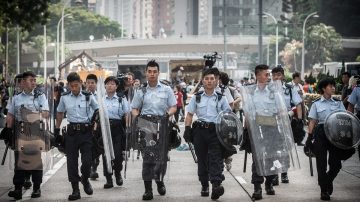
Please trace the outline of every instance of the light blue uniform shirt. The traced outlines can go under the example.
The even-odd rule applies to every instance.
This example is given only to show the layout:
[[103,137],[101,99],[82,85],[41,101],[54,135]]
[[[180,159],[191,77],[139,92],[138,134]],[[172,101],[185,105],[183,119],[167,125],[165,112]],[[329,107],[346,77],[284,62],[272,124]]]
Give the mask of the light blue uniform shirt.
[[128,113],[130,111],[128,102],[125,97],[121,98],[121,102],[119,102],[119,98],[115,93],[112,97],[108,97],[108,95],[106,95],[103,99],[105,109],[106,108],[108,115],[109,119],[115,119],[119,120],[123,118],[124,114]]
[[339,111],[337,110],[345,111],[345,108],[342,102],[343,101],[339,101],[332,99],[334,98],[326,99],[322,96],[321,97],[319,100],[314,101],[311,107],[308,117],[310,118],[318,121],[318,124],[324,124],[327,115],[334,111]]
[[354,88],[351,94],[348,99],[348,102],[352,104],[359,112],[360,108],[360,87],[358,86]]
[[143,91],[141,88],[137,90],[134,96],[131,104],[131,108],[134,109],[140,109],[141,111],[141,115],[153,115],[162,116],[166,114],[167,110],[171,107],[176,106],[176,99],[174,94],[172,90],[169,86],[162,84],[158,81],[157,86],[152,88],[148,85],[147,84],[145,95],[143,95]]
[[22,121],[21,118],[20,110],[21,106],[23,106],[27,109],[32,111],[33,112],[45,111],[49,111],[48,101],[43,93],[39,95],[35,98],[34,95],[35,95],[34,90],[28,94],[24,92],[24,91],[18,94],[13,97],[11,103],[8,107],[8,112],[13,115],[14,115],[16,120],[18,121]]
[[278,113],[278,107],[276,103],[275,94],[270,90],[268,85],[266,85],[264,89],[260,89],[257,85],[254,91],[254,94],[252,98],[253,104],[254,102],[255,111],[254,113],[264,116],[272,116]]
[[72,94],[72,92],[68,93],[70,94],[63,95],[61,96],[59,104],[57,110],[57,112],[67,112],[67,118],[68,122],[73,123],[89,123],[92,117],[92,112],[98,109],[98,104],[93,95],[91,94],[89,97],[89,101],[86,101],[86,96],[81,92],[76,96]]
[[283,88],[283,92],[286,106],[288,111],[292,110],[291,109],[291,101],[292,101],[292,102],[295,106],[301,103],[302,101],[302,100],[296,89],[293,87],[291,88],[292,100],[291,99],[290,92],[290,91],[285,85],[284,83]]
[[198,118],[199,121],[211,122],[215,123],[218,115],[221,111],[231,111],[231,109],[227,99],[225,96],[222,96],[220,100],[218,100],[218,96],[214,90],[213,94],[211,95],[207,95],[204,91],[201,95],[200,102],[196,104],[196,95],[193,96],[187,106],[187,111],[192,114],[196,114]]

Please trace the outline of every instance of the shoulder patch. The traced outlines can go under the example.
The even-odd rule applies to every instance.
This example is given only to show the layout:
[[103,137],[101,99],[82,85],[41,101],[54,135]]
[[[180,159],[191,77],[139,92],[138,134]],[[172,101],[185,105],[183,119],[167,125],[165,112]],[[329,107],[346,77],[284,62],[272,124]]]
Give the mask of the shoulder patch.
[[41,92],[43,91],[38,90],[34,90],[34,97],[36,98],[45,93]]
[[197,91],[199,92],[195,93],[195,95],[200,95],[205,91]]
[[72,92],[71,91],[67,91],[65,92],[64,92],[60,95],[63,96],[68,95]]
[[319,101],[321,98],[321,97],[318,98],[312,101],[312,103]]

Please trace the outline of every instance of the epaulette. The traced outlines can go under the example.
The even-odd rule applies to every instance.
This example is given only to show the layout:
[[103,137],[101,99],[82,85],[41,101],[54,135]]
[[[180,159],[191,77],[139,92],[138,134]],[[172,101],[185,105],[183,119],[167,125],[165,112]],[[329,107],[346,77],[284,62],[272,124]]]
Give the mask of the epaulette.
[[89,97],[92,93],[88,91],[83,90],[80,92],[86,96],[88,95]]
[[335,97],[332,97],[333,100],[337,101],[341,101],[341,100]]
[[170,82],[166,80],[160,80],[160,83],[167,86],[170,86],[169,82],[170,84]]
[[315,102],[320,100],[322,98],[320,97],[316,99],[311,102],[314,103],[315,103]]
[[68,91],[64,92],[60,95],[63,96],[67,95],[71,93],[71,91]]
[[14,95],[18,95],[22,93],[22,91],[17,91],[17,93],[16,91]]

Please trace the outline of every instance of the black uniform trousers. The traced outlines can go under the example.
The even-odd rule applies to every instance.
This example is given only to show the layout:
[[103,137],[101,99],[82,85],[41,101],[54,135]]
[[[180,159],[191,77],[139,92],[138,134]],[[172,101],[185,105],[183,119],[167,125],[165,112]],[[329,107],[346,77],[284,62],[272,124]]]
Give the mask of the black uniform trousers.
[[[42,182],[43,173],[42,166],[42,162],[41,165],[41,169],[35,170],[22,170],[22,169],[17,167],[17,165],[16,165],[19,158],[18,152],[16,150],[15,153],[15,166],[13,180],[13,184],[15,185],[15,189],[22,189],[22,187],[24,184],[26,178],[30,178],[30,176],[31,176],[33,184],[34,184],[34,188],[39,189]],[[40,159],[37,159],[41,162],[42,161],[41,156]]]
[[195,153],[196,153],[198,160],[198,173],[199,181],[204,185],[208,184],[209,180],[212,183],[221,183],[225,178],[223,174],[224,167],[223,158],[223,149],[221,144],[217,136],[214,123],[210,126],[206,125],[201,126],[201,124],[197,124],[193,128]]
[[[321,193],[327,191],[327,186],[332,183],[342,167],[341,160],[338,154],[339,150],[334,146],[330,143],[326,137],[324,129],[323,124],[318,124],[314,130],[314,138],[315,138],[313,147],[313,151],[316,157],[316,161],[318,177],[318,183],[321,189]],[[329,169],[327,172],[327,163],[329,165]],[[327,157],[329,152],[329,157]]]
[[83,179],[88,179],[90,175],[90,172],[92,160],[92,147],[93,143],[91,130],[91,126],[84,127],[84,125],[78,130],[73,128],[70,123],[67,128],[68,133],[65,138],[65,148],[67,160],[67,164],[68,180],[71,182],[80,182],[81,178],[78,171],[78,164],[79,150],[81,154],[81,173]]
[[[120,174],[121,170],[122,170],[123,166],[122,164],[124,159],[122,154],[125,149],[125,144],[126,138],[123,127],[122,128],[121,120],[110,120],[111,135],[112,139],[113,147],[115,158],[113,161],[113,163],[112,167],[115,173],[115,176]],[[103,161],[103,170],[104,176],[110,176],[113,174],[108,172],[106,168],[107,168],[105,155],[102,155]]]

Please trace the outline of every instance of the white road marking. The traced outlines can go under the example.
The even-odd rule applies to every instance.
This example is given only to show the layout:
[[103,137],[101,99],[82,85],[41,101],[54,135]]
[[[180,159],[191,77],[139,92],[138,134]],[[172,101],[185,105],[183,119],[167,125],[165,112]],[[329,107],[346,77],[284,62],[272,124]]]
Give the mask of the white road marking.
[[248,183],[244,180],[245,179],[240,176],[235,176],[237,180],[238,180],[240,184],[246,184]]

